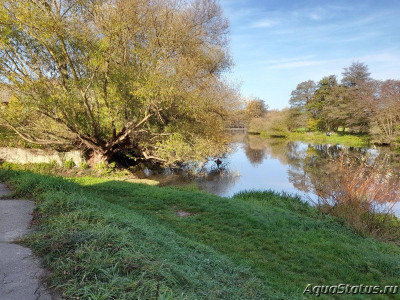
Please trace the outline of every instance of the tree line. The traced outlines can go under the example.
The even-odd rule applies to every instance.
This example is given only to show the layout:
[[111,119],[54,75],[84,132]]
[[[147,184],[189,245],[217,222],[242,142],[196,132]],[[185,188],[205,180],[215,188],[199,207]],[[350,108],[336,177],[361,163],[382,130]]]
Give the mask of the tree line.
[[287,123],[289,131],[301,128],[311,131],[346,131],[354,133],[366,133],[371,135],[373,143],[390,144],[396,141],[400,135],[400,80],[387,80],[383,81],[372,79],[365,63],[355,62],[343,70],[341,82],[339,82],[336,75],[326,76],[317,83],[311,80],[300,82],[291,94]]

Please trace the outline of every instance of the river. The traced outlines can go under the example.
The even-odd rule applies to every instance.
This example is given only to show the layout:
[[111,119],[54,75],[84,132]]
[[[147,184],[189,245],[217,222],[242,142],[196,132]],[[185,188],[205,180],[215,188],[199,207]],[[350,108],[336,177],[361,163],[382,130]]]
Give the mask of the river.
[[221,159],[222,163],[219,168],[214,160],[209,161],[202,169],[204,176],[190,176],[184,171],[176,172],[169,170],[159,173],[146,170],[141,177],[158,180],[163,185],[185,185],[190,184],[195,185],[200,189],[224,197],[231,197],[237,193],[252,190],[262,191],[269,190],[291,194],[296,194],[306,201],[312,201],[316,200],[315,188],[316,182],[321,182],[324,178],[323,168],[325,161],[342,153],[346,153],[369,160],[373,160],[384,157],[390,160],[392,169],[398,174],[400,169],[400,155],[386,147],[378,148],[360,148],[329,144],[319,145],[297,141],[289,141],[282,139],[266,139],[259,136],[236,133],[233,138],[232,149]]

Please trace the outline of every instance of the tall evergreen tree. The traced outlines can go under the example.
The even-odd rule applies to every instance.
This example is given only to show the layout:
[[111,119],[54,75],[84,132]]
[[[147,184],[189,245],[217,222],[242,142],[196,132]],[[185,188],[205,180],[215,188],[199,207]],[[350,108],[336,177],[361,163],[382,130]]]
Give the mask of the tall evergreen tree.
[[365,64],[361,62],[354,62],[348,67],[344,68],[344,72],[343,70],[342,75],[343,76],[341,81],[342,85],[349,87],[352,87],[357,86],[366,82],[371,79],[370,77],[371,73],[368,72],[368,66]]

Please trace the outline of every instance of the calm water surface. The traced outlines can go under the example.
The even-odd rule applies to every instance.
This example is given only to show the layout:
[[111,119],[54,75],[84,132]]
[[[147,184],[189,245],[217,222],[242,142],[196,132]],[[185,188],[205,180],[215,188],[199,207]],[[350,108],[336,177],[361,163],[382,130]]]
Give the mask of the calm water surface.
[[205,176],[199,177],[192,177],[184,172],[164,172],[158,175],[147,170],[144,177],[155,179],[160,181],[162,185],[196,184],[201,189],[223,197],[230,197],[242,191],[255,190],[271,190],[300,195],[304,200],[316,199],[313,189],[316,182],[323,179],[324,174],[323,167],[326,160],[344,152],[352,154],[372,160],[382,156],[389,157],[395,170],[400,170],[400,155],[387,148],[371,149],[365,148],[345,147],[338,145],[316,145],[300,142],[290,142],[279,139],[265,139],[258,136],[243,134],[235,134],[232,149],[222,160],[222,165],[218,168],[214,160],[207,163],[202,169]]

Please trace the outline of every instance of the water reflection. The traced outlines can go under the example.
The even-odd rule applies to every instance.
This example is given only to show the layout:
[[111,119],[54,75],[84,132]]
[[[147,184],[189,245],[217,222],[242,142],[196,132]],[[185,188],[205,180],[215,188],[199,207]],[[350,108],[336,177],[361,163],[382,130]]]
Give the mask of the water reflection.
[[255,167],[263,162],[265,154],[265,149],[256,149],[252,148],[247,144],[245,144],[244,149],[246,156],[253,167]]
[[199,188],[220,196],[230,197],[239,192],[246,190],[269,190],[282,191],[287,193],[303,195],[303,198],[315,198],[317,193],[316,188],[326,179],[327,173],[325,168],[329,160],[334,159],[344,153],[348,155],[370,161],[383,160],[389,161],[398,175],[400,168],[400,155],[387,148],[371,149],[363,148],[345,147],[338,145],[316,145],[305,143],[288,141],[281,139],[265,139],[258,136],[242,134],[236,134],[232,146],[232,151],[221,159],[222,163],[220,169],[213,160],[202,167],[203,177],[192,176],[183,171],[146,176],[161,181],[163,185],[195,183]]

